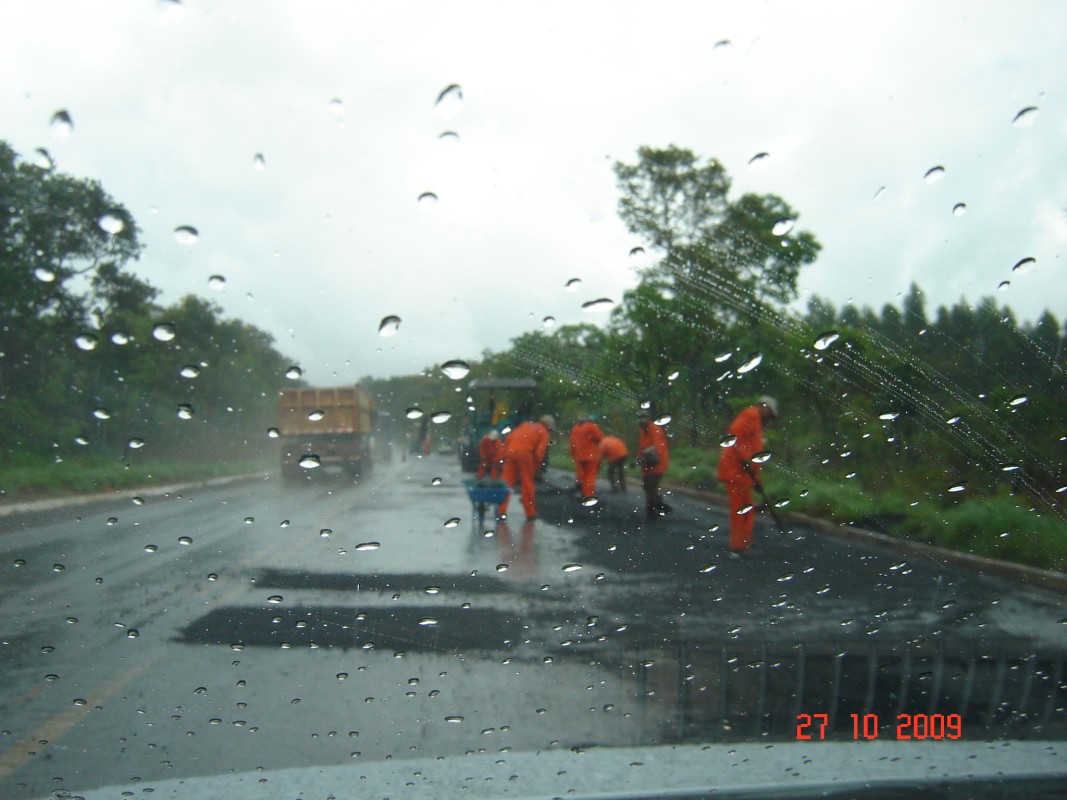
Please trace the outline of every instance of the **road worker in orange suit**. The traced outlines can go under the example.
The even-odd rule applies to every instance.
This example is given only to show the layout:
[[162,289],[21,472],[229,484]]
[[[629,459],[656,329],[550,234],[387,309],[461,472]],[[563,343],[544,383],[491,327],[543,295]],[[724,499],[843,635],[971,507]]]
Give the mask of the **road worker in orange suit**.
[[[537,515],[535,500],[535,474],[541,467],[546,456],[551,434],[555,427],[555,419],[550,415],[544,415],[537,422],[529,421],[521,423],[509,433],[505,440],[503,471],[503,480],[510,488],[520,481],[522,502],[527,519],[535,519]],[[506,514],[510,495],[498,506],[498,514],[502,517]]]
[[499,480],[503,461],[504,443],[498,431],[494,429],[488,432],[480,441],[478,447],[480,462],[476,477],[480,480],[488,474],[491,480]]
[[572,427],[570,435],[570,451],[575,464],[577,486],[582,498],[593,498],[596,494],[595,485],[600,463],[599,445],[603,438],[603,432],[597,423],[588,418],[587,414],[583,413],[578,416],[576,424]]
[[723,447],[716,478],[725,484],[729,502],[730,520],[729,547],[732,555],[739,555],[751,548],[755,514],[752,491],[754,487],[763,490],[759,477],[761,464],[753,461],[751,457],[764,450],[764,427],[772,420],[778,417],[778,401],[771,397],[763,395],[757,403],[746,408],[739,413],[728,428],[728,437],[735,440],[732,445]]
[[601,459],[608,461],[608,477],[613,492],[626,492],[626,482],[625,467],[629,452],[624,442],[620,438],[608,435],[603,437],[600,443],[599,448]]
[[639,437],[638,458],[643,474],[643,487],[646,498],[646,512],[648,520],[652,521],[658,517],[670,513],[672,508],[663,501],[659,493],[659,487],[664,473],[669,465],[669,454],[664,428],[653,421],[649,412],[643,410],[638,416]]

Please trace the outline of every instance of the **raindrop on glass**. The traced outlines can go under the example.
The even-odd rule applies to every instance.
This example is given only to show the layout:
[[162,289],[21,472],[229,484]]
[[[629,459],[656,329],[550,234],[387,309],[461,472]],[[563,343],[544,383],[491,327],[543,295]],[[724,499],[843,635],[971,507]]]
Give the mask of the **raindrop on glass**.
[[886,412],[879,415],[879,419],[885,421],[894,421],[900,416],[899,412]]
[[111,235],[115,235],[121,232],[125,227],[125,222],[119,217],[114,214],[109,213],[101,216],[97,222],[98,226],[102,230]]
[[1009,288],[1011,284],[1009,280],[1004,280],[999,283],[997,287],[999,291],[1005,291]]
[[35,278],[44,283],[50,283],[55,281],[56,275],[53,270],[42,267],[37,267],[34,271]]
[[424,416],[424,412],[420,409],[416,407],[411,407],[406,410],[405,415],[407,419],[413,420],[418,419]]
[[751,456],[751,461],[755,463],[760,464],[765,463],[771,459],[772,455],[771,451],[763,451],[756,453]]
[[220,291],[226,287],[226,278],[221,275],[211,275],[208,280],[208,287],[213,290]]
[[267,430],[267,434],[268,438],[274,439],[279,438],[280,434],[279,429],[271,427]]
[[581,307],[585,312],[601,312],[610,310],[614,304],[614,301],[608,298],[599,298],[591,301],[584,302]]
[[590,508],[599,505],[599,499],[594,496],[589,496],[581,499],[580,504],[584,507]]
[[954,205],[952,211],[953,215],[956,217],[962,217],[966,213],[967,209],[967,205],[961,202]]
[[191,537],[183,536],[178,538],[178,543],[183,546],[188,546],[192,544],[193,540]]
[[438,114],[444,118],[449,119],[455,116],[459,111],[462,105],[463,97],[461,87],[457,84],[450,84],[443,89],[438,95],[435,101],[435,108]]
[[966,490],[966,482],[961,481],[948,487],[947,491],[951,493],[957,493],[962,492]]
[[379,549],[381,546],[379,542],[366,542],[364,543],[357,544],[354,548],[355,551],[360,552],[371,551]]
[[567,281],[564,288],[568,291],[576,291],[581,283],[581,278],[573,278]]
[[179,404],[176,409],[178,418],[184,420],[189,420],[193,418],[194,414],[194,410],[192,406],[188,404]]
[[342,100],[338,98],[332,98],[328,104],[328,110],[331,115],[335,117],[339,117],[343,114],[344,108],[344,104]]
[[127,446],[131,449],[141,449],[146,445],[143,439],[137,438],[133,438],[128,441]]
[[657,416],[654,420],[655,424],[659,426],[667,426],[671,421],[673,417],[669,414],[665,413]]
[[73,128],[73,121],[68,111],[64,109],[55,112],[52,116],[50,122],[50,128],[53,135],[59,138],[65,138],[69,136]]
[[455,143],[459,141],[459,135],[454,131],[444,131],[437,137],[440,141],[448,143]]
[[321,464],[320,458],[316,455],[312,454],[306,454],[299,460],[299,466],[305,469],[313,469],[319,467]]
[[78,348],[84,351],[89,351],[93,350],[97,347],[98,341],[97,337],[92,334],[81,334],[74,339],[75,343]]
[[434,477],[431,481],[431,485],[434,486],[440,486],[442,483],[442,479],[439,477]]
[[440,369],[446,376],[453,380],[460,380],[468,375],[470,371],[470,367],[467,362],[460,360],[450,360],[441,365]]
[[54,167],[54,161],[47,149],[41,148],[37,148],[34,152],[34,158],[33,162],[35,166],[45,170],[52,170]]
[[713,359],[718,363],[722,363],[730,359],[733,355],[732,351],[728,351],[717,356]]
[[1034,106],[1029,106],[1020,110],[1013,118],[1012,123],[1015,127],[1029,127],[1033,125],[1039,113],[1038,107]]
[[552,316],[547,316],[542,319],[542,324],[544,328],[549,329],[555,326],[557,320]]
[[737,441],[737,437],[732,435],[728,435],[721,438],[719,444],[721,448],[733,447]]
[[441,424],[448,421],[452,416],[450,412],[444,411],[439,411],[434,413],[431,417],[431,421],[436,424]]
[[166,342],[172,341],[176,336],[176,330],[174,325],[170,323],[161,323],[154,326],[152,332],[153,337],[159,341]]
[[127,334],[121,332],[117,332],[111,335],[111,341],[117,345],[124,345],[129,344],[130,338]]
[[383,317],[380,322],[378,332],[381,337],[390,337],[395,335],[398,331],[401,321],[400,317],[393,315]]
[[325,416],[325,412],[321,410],[317,410],[310,412],[307,416],[308,421],[318,421],[322,420]]
[[435,626],[438,624],[438,620],[430,617],[418,619],[418,624],[421,626]]
[[301,368],[295,365],[289,367],[285,373],[285,377],[290,380],[296,380],[302,377],[303,372]]
[[109,420],[112,416],[111,412],[108,409],[100,407],[102,408],[96,408],[93,412],[93,416],[98,419],[103,420]]
[[260,170],[264,170],[266,167],[266,162],[265,158],[262,153],[256,153],[253,158],[253,165],[255,169]]
[[832,345],[840,338],[840,334],[835,331],[830,331],[823,334],[816,339],[813,346],[817,350],[823,351],[827,349]]
[[926,183],[932,184],[937,182],[943,178],[945,173],[945,168],[939,165],[931,168],[924,174],[923,178]]
[[755,353],[748,356],[742,364],[736,371],[740,374],[744,374],[753,370],[761,363],[763,356],[761,353]]
[[444,528],[452,528],[457,527],[461,521],[459,517],[454,517],[447,520],[444,524]]
[[573,563],[571,564],[567,564],[562,567],[562,571],[568,573],[577,571],[582,569],[584,567],[580,564]]
[[267,602],[273,604],[280,604],[284,600],[283,596],[279,595],[273,595],[267,598]]
[[763,166],[769,158],[769,153],[765,152],[759,152],[750,158],[748,162],[748,167],[756,167]]
[[438,196],[433,192],[422,192],[417,199],[419,204],[426,207],[431,206],[436,204],[438,200]]
[[1032,257],[1028,257],[1020,260],[1012,267],[1012,273],[1017,274],[1027,274],[1032,266],[1036,263],[1036,259]]
[[198,377],[200,374],[200,368],[195,365],[189,364],[182,367],[179,372],[180,376],[184,378],[191,379]]
[[775,222],[774,226],[772,228],[772,234],[776,236],[784,236],[792,230],[795,224],[795,220],[790,218],[782,218]]
[[195,227],[187,225],[179,226],[174,229],[174,235],[175,241],[182,245],[195,245],[199,239],[199,232]]
[[1009,405],[1014,406],[1019,406],[1028,402],[1029,398],[1027,395],[1018,395],[1009,400]]
[[637,257],[645,255],[645,250],[642,246],[637,246],[632,248],[629,252],[629,257]]

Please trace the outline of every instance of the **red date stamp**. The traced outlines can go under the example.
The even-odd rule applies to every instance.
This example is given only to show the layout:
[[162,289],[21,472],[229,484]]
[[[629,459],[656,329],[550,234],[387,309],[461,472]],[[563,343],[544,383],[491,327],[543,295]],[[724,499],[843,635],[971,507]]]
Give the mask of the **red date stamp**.
[[[962,720],[960,714],[900,714],[896,716],[895,740],[959,740],[962,735]],[[804,713],[797,715],[796,740],[825,740],[830,723],[829,714],[811,714]],[[877,714],[852,714],[852,739],[877,740],[882,729],[881,722]]]

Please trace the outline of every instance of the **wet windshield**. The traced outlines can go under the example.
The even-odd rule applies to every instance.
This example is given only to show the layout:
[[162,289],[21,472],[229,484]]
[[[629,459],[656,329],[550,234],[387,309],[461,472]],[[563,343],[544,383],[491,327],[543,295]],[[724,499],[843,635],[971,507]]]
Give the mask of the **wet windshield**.
[[820,4],[421,4],[151,2],[7,7],[0,40],[0,552],[0,795],[27,800],[52,796],[544,796],[911,786],[1062,776],[1067,725],[1067,466],[1064,130],[1065,10],[1056,4]]

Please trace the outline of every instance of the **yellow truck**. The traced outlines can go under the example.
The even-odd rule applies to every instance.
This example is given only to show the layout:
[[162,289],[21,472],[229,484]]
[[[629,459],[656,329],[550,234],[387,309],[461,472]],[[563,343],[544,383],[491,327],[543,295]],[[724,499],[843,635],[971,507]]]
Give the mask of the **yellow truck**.
[[353,478],[370,473],[373,464],[375,411],[373,398],[369,392],[357,386],[329,388],[287,388],[278,391],[278,431],[281,450],[281,472],[284,480],[293,481],[308,477],[312,473],[338,474]]

